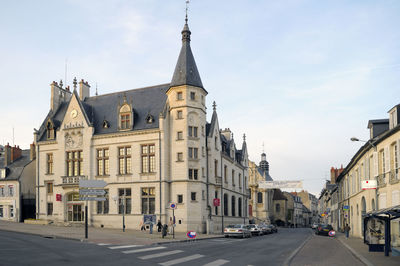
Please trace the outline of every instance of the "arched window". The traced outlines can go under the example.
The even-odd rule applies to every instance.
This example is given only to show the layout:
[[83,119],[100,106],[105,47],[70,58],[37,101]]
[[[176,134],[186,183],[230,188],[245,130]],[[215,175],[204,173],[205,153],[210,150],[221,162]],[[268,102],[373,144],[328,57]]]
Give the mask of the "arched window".
[[53,123],[50,121],[49,120],[46,127],[47,131],[47,139],[54,139],[55,137],[55,132]]
[[227,216],[228,216],[228,198],[227,194],[224,194],[224,215]]
[[238,200],[238,216],[241,217],[242,217],[242,200],[240,197]]
[[279,213],[280,211],[280,205],[278,202],[276,205],[276,212]]
[[262,192],[258,192],[257,195],[257,203],[263,203],[263,197]]
[[235,211],[236,203],[235,205],[236,201],[235,196],[232,196],[231,201],[231,212],[232,216],[235,216],[236,215]]
[[123,130],[129,129],[132,128],[132,114],[130,106],[128,104],[124,104],[120,109],[120,115],[119,113],[120,121],[120,129]]

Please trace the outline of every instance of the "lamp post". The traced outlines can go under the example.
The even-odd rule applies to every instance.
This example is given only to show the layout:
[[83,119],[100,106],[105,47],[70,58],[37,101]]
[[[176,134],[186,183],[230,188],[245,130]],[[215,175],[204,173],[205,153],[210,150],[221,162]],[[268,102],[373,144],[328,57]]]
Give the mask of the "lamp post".
[[[367,143],[371,146],[373,147],[375,152],[377,151],[377,147],[372,143],[372,139],[371,139],[367,141],[358,139],[357,137],[351,137],[350,140],[354,142],[362,142]],[[377,186],[375,190],[375,210],[378,210],[378,176],[376,177],[377,179]]]

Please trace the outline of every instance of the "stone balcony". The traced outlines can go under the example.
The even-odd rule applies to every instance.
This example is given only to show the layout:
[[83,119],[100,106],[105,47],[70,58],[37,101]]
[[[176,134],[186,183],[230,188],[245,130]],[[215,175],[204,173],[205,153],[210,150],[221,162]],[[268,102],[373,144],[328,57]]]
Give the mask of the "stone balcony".
[[378,176],[378,178],[377,183],[379,188],[385,187],[386,185],[386,174],[382,174]]
[[215,177],[216,183],[216,184],[221,185],[222,183],[222,177],[217,176]]
[[391,170],[390,174],[389,183],[391,184],[395,184],[399,182],[400,175],[399,170],[400,169],[395,169],[397,170]]
[[62,176],[62,186],[79,186],[79,181],[82,180],[86,180],[88,179],[87,176]]

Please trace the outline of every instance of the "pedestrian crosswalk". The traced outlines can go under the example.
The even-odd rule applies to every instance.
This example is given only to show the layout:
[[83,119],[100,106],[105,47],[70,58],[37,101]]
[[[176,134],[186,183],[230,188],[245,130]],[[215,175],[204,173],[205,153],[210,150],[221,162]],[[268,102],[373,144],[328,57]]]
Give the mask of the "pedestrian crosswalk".
[[155,246],[133,245],[116,245],[104,243],[99,243],[96,245],[102,246],[111,250],[118,251],[124,254],[136,254],[139,256],[137,258],[141,260],[152,262],[152,263],[164,266],[169,266],[181,264],[182,265],[187,265],[187,263],[196,262],[196,265],[213,266],[220,266],[230,262],[229,260],[221,259],[210,258],[205,255],[201,254],[189,254],[185,251],[179,249],[167,250],[171,247],[163,246]]

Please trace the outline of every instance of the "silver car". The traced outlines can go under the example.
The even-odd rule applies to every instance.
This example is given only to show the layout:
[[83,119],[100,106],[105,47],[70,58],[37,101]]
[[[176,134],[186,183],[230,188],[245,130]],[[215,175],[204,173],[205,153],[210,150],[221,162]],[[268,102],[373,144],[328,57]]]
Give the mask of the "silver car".
[[229,226],[225,228],[224,229],[224,236],[227,237],[233,236],[234,237],[240,237],[244,238],[247,237],[251,237],[251,233],[248,225],[238,224],[237,225]]
[[250,227],[251,234],[254,235],[258,236],[262,235],[261,229],[258,226],[254,224],[247,225]]

